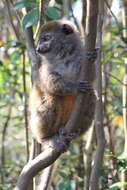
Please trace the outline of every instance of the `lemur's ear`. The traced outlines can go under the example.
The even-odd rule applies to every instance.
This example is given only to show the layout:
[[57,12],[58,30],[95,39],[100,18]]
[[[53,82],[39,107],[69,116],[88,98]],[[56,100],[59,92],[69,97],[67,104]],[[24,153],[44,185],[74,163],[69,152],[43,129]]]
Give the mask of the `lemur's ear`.
[[63,24],[62,29],[63,32],[67,35],[74,33],[73,32],[73,30],[71,26],[67,24]]

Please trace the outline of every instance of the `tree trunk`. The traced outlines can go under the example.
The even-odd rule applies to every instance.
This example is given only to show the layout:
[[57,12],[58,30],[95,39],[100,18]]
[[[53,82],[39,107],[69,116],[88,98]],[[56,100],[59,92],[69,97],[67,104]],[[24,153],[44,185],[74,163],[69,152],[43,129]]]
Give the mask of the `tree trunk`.
[[97,148],[95,156],[93,168],[91,174],[90,182],[90,186],[89,189],[92,190],[99,190],[99,182],[100,170],[102,165],[104,150],[105,142],[103,124],[103,112],[102,95],[102,72],[101,53],[102,35],[103,18],[104,14],[104,2],[103,0],[99,0],[99,8],[98,25],[98,39],[97,44],[100,49],[99,48],[99,53],[97,62],[96,71],[97,78],[96,83],[97,99],[95,115],[95,126],[97,141]]

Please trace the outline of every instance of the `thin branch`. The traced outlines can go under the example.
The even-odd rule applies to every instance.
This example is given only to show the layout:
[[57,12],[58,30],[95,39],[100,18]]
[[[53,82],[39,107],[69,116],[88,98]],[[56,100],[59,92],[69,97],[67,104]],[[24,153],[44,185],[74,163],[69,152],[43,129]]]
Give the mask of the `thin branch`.
[[[4,124],[2,132],[2,140],[1,145],[2,143],[1,148],[1,164],[3,168],[5,165],[5,160],[6,162],[5,155],[5,145],[6,141],[7,129],[8,128],[11,117],[12,112],[12,108],[14,104],[10,103],[9,105],[8,103],[8,113],[6,117],[7,117],[7,118]],[[13,100],[15,96],[16,90],[15,92],[15,87],[13,86],[10,90],[10,99],[12,99]],[[4,171],[1,176],[1,178],[4,182]]]
[[[125,71],[123,81],[124,84],[126,84],[126,86],[123,86],[122,103],[123,101],[123,119],[124,135],[124,154],[127,155],[127,106],[126,108],[127,102],[127,64],[125,61],[124,65],[125,63]],[[123,33],[123,35],[126,39],[127,38],[127,1],[125,0],[123,0],[124,8],[124,10],[123,25],[126,29]],[[125,168],[124,168],[121,173],[121,180],[122,182],[126,182],[127,180],[127,169]],[[125,186],[120,189],[122,190],[127,190],[127,185],[125,185]],[[126,44],[127,46],[127,43]],[[127,159],[127,156],[126,157]]]
[[[7,118],[4,124],[2,132],[2,136],[1,147],[1,165],[4,169],[5,165],[5,141],[7,130],[11,116],[12,110],[12,106],[10,103],[8,110]],[[1,175],[1,181],[4,182],[4,172],[2,172]]]
[[86,22],[86,18],[87,6],[87,0],[82,0],[83,5],[83,9],[82,22],[83,28],[85,33]]
[[122,85],[127,87],[127,84],[123,83],[122,81],[112,74],[106,71],[103,72],[108,75],[109,75],[116,80],[121,84],[122,84]]
[[31,69],[32,77],[31,75],[32,79],[32,82],[37,78],[38,74],[38,68],[39,58],[38,58],[36,53],[35,48],[33,37],[33,32],[31,27],[28,28],[24,31],[26,42],[28,54],[31,65]]
[[[20,16],[21,12],[17,11],[16,10],[15,15],[19,23],[20,24],[21,24],[22,18],[21,14]],[[10,3],[13,8],[14,5],[13,0],[10,0]]]
[[84,184],[86,189],[89,189],[89,185],[91,170],[92,166],[91,168],[92,159],[93,149],[94,133],[94,122],[93,122],[90,129],[89,130],[87,134],[88,137],[89,135],[89,137],[84,148],[84,154],[83,158],[84,158],[85,169]]
[[49,186],[51,182],[52,173],[53,173],[54,164],[52,165],[51,165],[43,170],[42,175],[40,177],[40,183],[38,187],[38,190],[48,190],[49,188]]
[[[33,138],[33,141],[34,141],[34,151],[35,151],[35,155],[34,155],[33,159],[37,156],[42,152],[42,145],[36,141],[36,139]],[[33,189],[36,189],[37,188],[37,184],[36,181],[38,181],[39,180],[39,175],[38,176],[35,176],[35,178],[33,179]],[[41,174],[40,174],[41,175]],[[43,182],[42,182],[43,183]]]
[[30,149],[29,162],[35,158],[35,139],[33,137],[32,140]]
[[80,32],[80,28],[76,18],[74,15],[72,7],[72,3],[71,0],[68,0],[68,4],[70,13],[71,13],[71,17],[73,18],[74,22]]
[[111,9],[111,8],[108,2],[106,1],[108,0],[104,0],[105,3],[109,10],[111,14],[114,18],[118,26],[119,24],[118,20],[116,16]]
[[24,100],[24,111],[25,125],[26,140],[26,146],[27,160],[28,162],[29,156],[29,142],[28,127],[28,121],[27,106],[27,97],[26,82],[26,72],[25,59],[25,55],[23,52],[22,59],[22,72],[23,82],[23,86]]
[[[39,58],[36,53],[34,41],[33,36],[33,31],[32,26],[27,28],[24,30],[24,35],[25,37],[27,50],[29,59],[31,66],[31,75],[32,82],[33,84],[33,80],[34,82],[38,76],[38,65],[40,60],[39,59]],[[32,10],[30,9],[32,8],[28,7],[26,8],[26,12],[28,12]]]
[[20,40],[19,33],[13,22],[13,20],[10,9],[10,4],[9,0],[4,1],[6,2],[7,9],[8,15],[9,20],[12,28],[17,40],[19,41]]
[[7,118],[3,127],[2,136],[2,150],[1,157],[2,155],[1,160],[2,165],[4,165],[5,161],[5,150],[4,152],[5,138],[6,134],[8,125],[11,117],[12,105],[9,105]]
[[36,31],[34,37],[35,40],[37,38],[37,34],[38,35],[42,25],[44,24],[44,0],[40,0],[39,5],[39,20]]
[[[2,136],[2,146],[1,161],[2,165],[6,164],[5,163],[5,155],[4,157],[5,153],[4,155],[5,150],[4,145],[5,147],[5,140],[6,136],[7,128],[9,124],[9,122],[11,118],[12,108],[13,104],[9,104],[8,107],[9,105],[8,109],[8,113],[7,118],[3,127]],[[15,90],[13,86],[10,90],[10,99],[14,99],[15,94]]]
[[3,104],[5,105],[1,105],[0,108],[1,109],[9,105],[7,104]]
[[[107,0],[104,0],[107,6],[110,11],[111,14],[115,20],[118,27],[121,27],[121,24],[119,23],[117,18],[111,9],[109,4],[108,4]],[[126,41],[124,40],[124,36],[122,32],[119,34],[120,38],[125,45],[127,45]]]

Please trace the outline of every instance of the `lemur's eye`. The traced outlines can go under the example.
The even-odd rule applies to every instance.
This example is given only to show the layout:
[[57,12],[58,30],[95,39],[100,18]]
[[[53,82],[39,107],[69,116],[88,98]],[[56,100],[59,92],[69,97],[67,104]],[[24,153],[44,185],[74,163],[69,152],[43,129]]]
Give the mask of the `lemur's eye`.
[[63,24],[62,29],[63,32],[67,35],[71,34],[72,32],[73,34],[73,30],[72,27],[67,24]]
[[46,34],[42,36],[41,39],[45,41],[49,41],[51,39],[51,35],[50,34]]

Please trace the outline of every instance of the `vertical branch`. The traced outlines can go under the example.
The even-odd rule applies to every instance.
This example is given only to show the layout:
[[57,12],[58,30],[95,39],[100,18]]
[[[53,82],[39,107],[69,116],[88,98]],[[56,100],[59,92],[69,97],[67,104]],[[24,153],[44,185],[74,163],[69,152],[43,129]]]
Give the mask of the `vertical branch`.
[[[1,147],[1,165],[4,169],[5,165],[5,141],[7,130],[11,116],[12,110],[12,106],[10,103],[8,110],[7,118],[4,124],[2,132],[2,136]],[[4,180],[4,173],[5,172],[1,173],[1,181],[3,184]]]
[[[89,140],[88,138],[86,144],[84,148],[85,149],[84,152],[83,159],[85,167],[84,185],[85,188],[83,189],[89,189],[89,183],[91,170],[92,154],[92,149],[93,135],[94,131],[93,127],[94,123],[92,123],[91,127],[87,133],[88,137],[89,135]],[[89,2],[86,0],[82,0],[83,8],[82,22],[83,30],[83,35],[84,37],[88,32],[88,26],[87,27],[87,33],[86,32],[86,24],[88,25],[88,13],[87,14]],[[86,70],[88,70],[88,68],[89,68],[91,64],[87,64],[86,67],[87,67]],[[85,138],[85,134],[83,139],[84,140]],[[95,26],[95,30],[96,32],[96,28]],[[93,68],[93,65],[92,66]],[[86,76],[86,73],[85,74]]]
[[74,22],[80,32],[80,28],[76,18],[74,15],[72,5],[72,1],[70,0],[68,0],[68,8],[70,16],[71,17],[73,18]]
[[85,33],[86,22],[86,18],[87,8],[87,0],[82,0],[83,6],[83,10],[82,23],[84,30]]
[[[10,104],[8,110],[7,118],[4,124],[2,134],[2,146],[1,159],[1,163],[3,167],[5,163],[5,146],[4,148],[5,144],[5,140],[8,126],[11,118],[12,110],[12,104]],[[15,93],[15,91],[13,87],[10,89],[10,94],[11,92],[10,97],[10,99],[14,99]]]
[[[33,31],[32,27],[28,27],[28,28],[24,30],[24,34],[26,41],[26,45],[29,59],[31,67],[31,77],[32,83],[33,85],[33,81],[35,81],[38,76],[38,70],[39,58],[37,56],[35,48],[34,40],[33,35]],[[31,158],[32,160],[35,155],[35,145],[37,144],[32,138],[33,143],[32,141],[32,147],[30,155],[30,158],[29,161]],[[28,187],[32,190],[33,188],[33,181],[31,178],[30,183],[30,187]],[[28,12],[31,9],[29,8],[28,7],[26,11]],[[27,131],[27,127],[26,129],[26,137],[28,137],[27,135],[28,135]],[[28,144],[26,141],[27,145],[27,152],[28,150]],[[27,142],[27,138],[26,139]],[[28,160],[28,157],[27,158]]]
[[[25,33],[27,40],[27,47],[29,55],[29,58],[31,63],[32,79],[32,84],[35,81],[38,76],[38,67],[39,59],[36,54],[34,43],[34,38],[36,41],[36,39],[41,27],[44,23],[44,0],[40,0],[39,3],[39,20],[36,31],[33,39],[33,32],[31,27],[27,29],[26,29]],[[32,159],[37,156],[37,155],[41,153],[41,145],[39,144],[33,139],[31,153],[31,159]],[[35,186],[32,188],[36,188],[36,182],[38,179],[38,177],[34,178],[33,182],[33,186]]]
[[79,161],[77,169],[77,176],[80,180],[81,179],[81,181],[79,180],[76,180],[76,184],[74,189],[76,190],[81,188],[80,187],[84,184],[84,180],[83,182],[84,178],[85,168],[84,162],[83,158],[84,160],[84,143],[85,143],[82,138],[80,140],[79,138],[78,145],[78,157],[77,158]]
[[[127,157],[127,60],[125,60],[125,72],[123,82],[126,85],[123,85],[123,119],[124,135],[124,153]],[[124,0],[123,2],[124,4],[124,13],[123,24],[126,29],[124,30],[124,34],[123,34],[126,39],[127,37],[127,1]],[[125,182],[127,181],[127,169],[126,169],[122,171],[122,181]],[[127,190],[127,186],[125,186],[121,189],[123,190]]]
[[26,82],[26,75],[25,60],[25,55],[23,52],[22,59],[22,72],[23,82],[23,86],[24,100],[24,113],[25,123],[25,127],[26,141],[26,146],[27,160],[28,162],[29,156],[29,142],[28,127],[28,120],[27,116],[28,118],[27,109],[27,97]]
[[68,0],[64,0],[63,3],[63,8],[65,13],[66,10],[66,16],[67,14],[66,18],[69,19],[69,1]]
[[[122,97],[123,101],[123,119],[124,135],[124,153],[127,157],[127,86],[123,85],[123,99]],[[122,180],[123,182],[127,182],[127,169],[123,169],[122,172]],[[127,85],[127,61],[125,64],[125,72],[124,76],[123,83]],[[121,190],[127,190],[127,185],[125,186],[123,186]]]
[[44,0],[40,0],[39,5],[39,20],[36,31],[34,37],[34,39],[36,39],[41,27],[44,23]]
[[[122,83],[126,85],[123,85],[123,117],[124,125],[125,144],[124,149],[125,153],[127,153],[127,60],[125,60],[125,72],[123,81],[124,82]],[[126,29],[125,32],[124,37],[127,38],[127,3],[125,0],[124,2],[124,7],[125,15],[124,20],[125,24],[124,25]]]
[[34,42],[33,35],[32,27],[30,27],[26,29],[25,30],[24,32],[25,36],[27,49],[30,62],[31,66],[31,74],[32,82],[37,78],[38,74],[38,66],[39,58],[38,58],[36,53],[35,48]]
[[93,124],[92,124],[90,129],[89,130],[87,135],[89,136],[89,140],[88,138],[85,148],[84,146],[85,150],[84,158],[85,170],[85,174],[84,181],[85,189],[89,189],[89,185],[90,177],[91,170],[92,156],[93,146],[94,130],[94,121]]
[[[80,79],[82,80],[86,80],[90,82],[93,82],[94,78],[95,80],[94,64],[92,61],[87,59],[87,52],[91,51],[94,49],[95,49],[96,40],[97,26],[98,5],[98,0],[88,0],[87,3],[88,3],[87,12],[87,16],[86,31],[85,44],[84,61],[84,65],[82,65],[82,71]],[[81,93],[77,98],[74,111],[73,112],[70,118],[65,127],[67,134],[71,131],[75,130],[75,126],[77,129],[77,127],[82,120],[81,117],[81,109],[83,106],[88,104],[89,94],[87,94],[86,93],[85,98]],[[94,74],[91,74],[92,73]]]
[[[114,145],[115,147],[114,140],[114,132],[115,128],[114,127],[111,123],[112,120],[110,116],[109,117],[108,109],[107,104],[108,106],[108,91],[109,81],[110,77],[107,74],[112,72],[112,62],[111,60],[109,61],[105,64],[103,66],[103,86],[104,96],[103,100],[104,106],[104,113],[106,122],[106,126],[108,131],[109,141],[109,150],[111,154],[110,159],[109,157],[109,161],[111,164],[112,171],[111,174],[113,178],[115,177],[118,181],[118,176],[117,172],[115,172],[116,163],[115,152]],[[108,13],[105,19],[104,28],[109,27],[111,27],[110,16]],[[112,46],[112,37],[110,33],[110,38],[109,42],[111,48]],[[105,0],[105,2],[107,6],[107,2]]]
[[43,23],[44,25],[44,0],[40,0],[39,9],[39,13],[40,15],[39,18],[40,16],[39,23],[40,28]]
[[51,165],[43,170],[43,171],[40,177],[40,183],[38,187],[38,190],[48,190],[50,187],[49,186],[51,182],[52,175],[54,166],[54,165],[55,164]]
[[[95,126],[97,141],[97,147],[96,154],[94,159],[94,163],[91,175],[90,182],[90,190],[98,190],[99,188],[99,184],[98,184],[100,172],[100,170],[102,163],[104,151],[104,144],[105,146],[104,138],[103,121],[103,113],[102,96],[102,73],[101,66],[102,68],[101,57],[101,48],[100,48],[98,57],[97,64],[96,68],[97,74],[96,88],[98,97],[96,105],[95,120]],[[103,24],[104,8],[104,1],[100,0],[99,1],[99,8],[98,25],[98,46],[101,47],[102,39],[102,28]]]
[[12,17],[10,9],[11,11],[10,7],[10,3],[9,0],[7,0],[5,1],[6,5],[8,14],[9,21],[10,23],[16,38],[19,42],[20,38],[19,36],[20,36],[18,31],[13,22],[13,18]]

